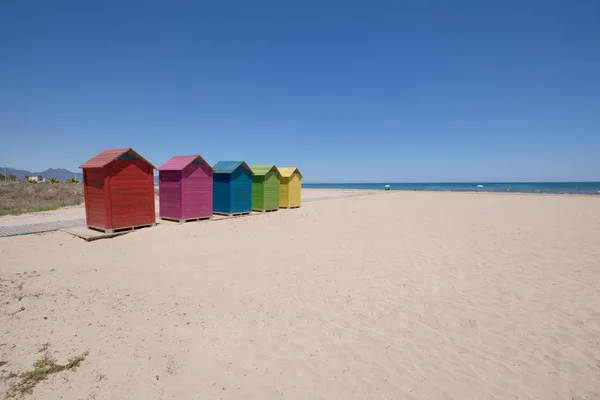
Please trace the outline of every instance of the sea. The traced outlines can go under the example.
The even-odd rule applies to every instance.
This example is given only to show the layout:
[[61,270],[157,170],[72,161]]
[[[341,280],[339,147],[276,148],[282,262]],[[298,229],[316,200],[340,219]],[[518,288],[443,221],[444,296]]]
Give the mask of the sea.
[[[383,182],[381,183],[303,183],[302,188],[345,189],[356,189],[383,190],[385,185],[389,185],[391,190],[418,191],[440,191],[463,192],[503,192],[526,193],[567,194],[575,194],[600,195],[600,182],[519,182],[469,183],[395,183]],[[158,177],[155,175],[155,186],[158,186]]]
[[418,191],[440,191],[463,192],[503,192],[526,193],[565,194],[575,194],[600,195],[600,182],[510,182],[500,183],[500,182],[488,183],[399,183],[381,182],[383,183],[302,183],[303,188],[352,189],[359,189],[382,190],[389,184],[391,190]]

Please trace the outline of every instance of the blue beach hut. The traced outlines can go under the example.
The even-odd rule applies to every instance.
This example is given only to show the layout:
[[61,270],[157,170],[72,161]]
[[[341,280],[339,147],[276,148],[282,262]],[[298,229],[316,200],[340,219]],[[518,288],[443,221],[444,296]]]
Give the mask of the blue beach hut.
[[250,213],[252,208],[252,179],[253,173],[247,164],[242,161],[221,161],[214,165],[213,182],[213,206],[214,214],[231,216]]

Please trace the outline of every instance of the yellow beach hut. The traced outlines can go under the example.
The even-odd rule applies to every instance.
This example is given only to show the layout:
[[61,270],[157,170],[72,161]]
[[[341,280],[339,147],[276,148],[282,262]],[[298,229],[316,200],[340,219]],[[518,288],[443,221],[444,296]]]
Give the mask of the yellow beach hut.
[[301,195],[302,175],[297,167],[277,167],[281,175],[279,204],[280,208],[298,208],[301,204]]

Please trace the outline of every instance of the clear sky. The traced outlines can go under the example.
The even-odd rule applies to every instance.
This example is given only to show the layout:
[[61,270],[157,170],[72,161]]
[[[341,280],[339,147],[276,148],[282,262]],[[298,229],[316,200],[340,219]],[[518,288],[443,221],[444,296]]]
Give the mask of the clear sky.
[[62,167],[75,171],[78,165],[106,148],[131,147],[158,166],[174,155],[200,154],[209,161],[232,160],[300,167],[307,182],[403,182],[600,180],[600,2],[596,0],[347,1],[311,0],[222,1],[23,0],[0,2],[0,164],[34,171]]

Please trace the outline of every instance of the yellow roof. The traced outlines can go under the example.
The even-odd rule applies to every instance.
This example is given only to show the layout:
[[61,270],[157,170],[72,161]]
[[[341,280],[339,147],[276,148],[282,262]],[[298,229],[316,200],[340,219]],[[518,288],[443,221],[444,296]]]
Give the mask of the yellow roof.
[[296,171],[302,178],[302,175],[297,167],[277,167],[282,177],[290,178]]

